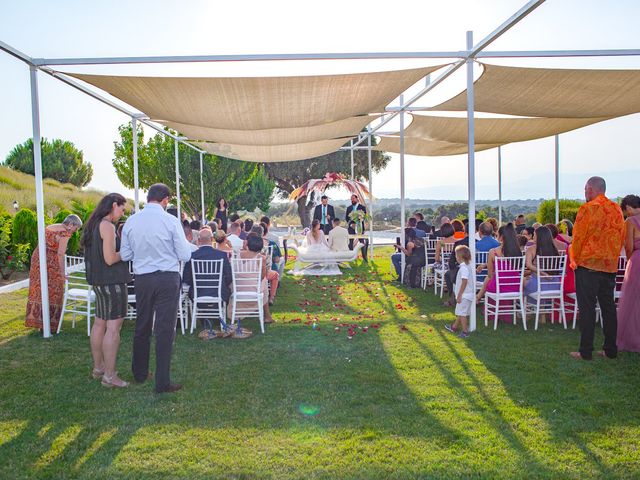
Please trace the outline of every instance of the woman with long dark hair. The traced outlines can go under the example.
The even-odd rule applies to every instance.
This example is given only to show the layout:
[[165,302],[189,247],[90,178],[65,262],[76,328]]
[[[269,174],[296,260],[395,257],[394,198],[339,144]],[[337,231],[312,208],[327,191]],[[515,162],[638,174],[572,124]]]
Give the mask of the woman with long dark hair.
[[227,233],[228,213],[228,205],[225,199],[221,197],[217,201],[215,210],[214,219],[220,219],[221,223],[221,228]]
[[498,230],[498,239],[501,245],[489,251],[487,262],[487,275],[483,285],[477,295],[478,301],[482,298],[485,292],[495,293],[497,288],[495,269],[495,258],[510,257],[520,257],[523,255],[518,241],[516,232],[512,222],[502,226]]
[[[554,242],[551,230],[544,225],[535,230],[533,236],[535,244],[527,249],[525,255],[525,265],[527,269],[532,274],[525,280],[524,291],[525,296],[529,295],[537,291],[538,283],[540,280],[536,267],[536,258],[539,256],[559,256],[559,252]],[[541,290],[545,290],[543,283]]]
[[120,330],[127,311],[128,295],[126,284],[131,280],[127,263],[122,261],[116,247],[116,233],[115,224],[124,214],[127,199],[118,193],[111,193],[102,198],[88,220],[81,239],[85,250],[85,258],[87,282],[93,286],[96,299],[96,317],[91,331],[90,342],[94,364],[92,374],[93,378],[101,380],[105,387],[127,387],[129,384],[118,377],[116,370],[116,360],[120,342]]

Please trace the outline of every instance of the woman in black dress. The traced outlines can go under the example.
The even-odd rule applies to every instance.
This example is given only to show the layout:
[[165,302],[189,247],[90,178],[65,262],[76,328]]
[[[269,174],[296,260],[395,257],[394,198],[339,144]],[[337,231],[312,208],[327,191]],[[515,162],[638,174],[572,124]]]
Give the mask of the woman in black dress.
[[115,370],[117,354],[120,343],[120,330],[127,311],[128,293],[126,284],[131,280],[127,263],[122,261],[116,246],[116,229],[114,224],[122,217],[126,204],[126,198],[116,192],[105,196],[99,203],[88,220],[83,233],[82,242],[84,249],[87,283],[93,286],[96,299],[96,317],[91,331],[90,342],[94,365],[92,376],[97,379],[101,379],[103,385],[107,387],[127,387],[128,383],[119,378]]
[[214,218],[220,219],[222,225],[222,229],[227,233],[228,211],[228,204],[224,198],[220,198],[217,203],[217,209],[216,207]]

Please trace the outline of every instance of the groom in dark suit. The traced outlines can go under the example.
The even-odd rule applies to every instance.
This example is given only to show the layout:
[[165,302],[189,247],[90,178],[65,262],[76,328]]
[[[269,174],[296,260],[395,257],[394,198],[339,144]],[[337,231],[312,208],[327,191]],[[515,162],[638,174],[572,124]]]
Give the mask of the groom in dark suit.
[[[348,225],[351,223],[350,215],[353,211],[357,210],[361,210],[365,215],[367,212],[366,207],[360,203],[359,199],[357,195],[353,194],[351,197],[351,205],[347,207],[346,212],[345,218]],[[368,239],[360,239],[360,242],[364,244],[361,250],[363,260],[366,262],[367,260],[368,246]],[[348,228],[350,234],[355,234],[356,232],[355,228]],[[363,220],[361,225],[361,229],[364,234],[365,231],[365,225]]]
[[319,220],[322,230],[326,236],[332,228],[332,222],[335,217],[334,207],[328,204],[328,198],[325,194],[321,198],[321,204],[316,206],[314,211],[313,218]]

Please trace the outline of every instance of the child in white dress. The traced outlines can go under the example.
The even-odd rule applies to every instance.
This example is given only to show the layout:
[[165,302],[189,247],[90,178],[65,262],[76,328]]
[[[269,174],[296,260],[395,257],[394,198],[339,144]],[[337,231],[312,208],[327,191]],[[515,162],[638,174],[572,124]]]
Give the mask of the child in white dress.
[[470,314],[473,303],[473,298],[475,294],[474,283],[474,276],[471,269],[471,254],[470,250],[467,246],[461,245],[455,248],[456,259],[459,264],[459,269],[457,273],[454,289],[456,304],[455,309],[456,321],[452,324],[444,327],[452,333],[457,333],[460,329],[459,337],[464,338],[468,337],[468,318]]

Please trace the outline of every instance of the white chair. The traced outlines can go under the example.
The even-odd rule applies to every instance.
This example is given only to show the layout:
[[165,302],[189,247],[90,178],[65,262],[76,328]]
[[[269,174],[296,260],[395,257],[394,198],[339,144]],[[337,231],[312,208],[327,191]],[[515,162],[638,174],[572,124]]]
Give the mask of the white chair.
[[421,282],[421,286],[425,291],[428,285],[428,284],[434,281],[434,276],[433,265],[435,257],[436,246],[438,241],[437,239],[425,239],[425,245],[424,243],[426,264],[422,269]]
[[127,310],[127,314],[126,319],[135,319],[137,315],[136,301],[135,288],[135,275],[133,271],[133,262],[129,260],[128,264],[129,272],[133,280],[127,285],[128,301]]
[[478,273],[476,269],[476,276],[475,289],[477,293],[482,287],[485,279],[488,273],[487,266],[488,256],[488,252],[476,252],[476,266],[484,265],[485,267]]
[[[539,323],[539,317],[541,313],[547,313],[552,314],[557,311],[561,315],[563,326],[567,329],[564,299],[564,282],[566,270],[566,255],[560,255],[558,256],[536,256],[536,260],[537,290],[524,298],[525,304],[525,313],[535,313],[535,324],[534,329],[537,330]],[[529,297],[535,301],[535,305],[529,305],[528,301]],[[526,326],[526,316],[522,321]]]
[[438,289],[440,289],[439,297],[443,298],[444,288],[446,284],[445,279],[445,275],[449,268],[449,259],[453,251],[454,247],[454,242],[450,243],[441,243],[441,266],[433,269],[434,279],[434,292],[437,296],[438,292]]
[[261,332],[264,333],[264,312],[263,307],[264,301],[264,295],[268,294],[261,289],[262,277],[262,257],[251,259],[237,258],[231,259],[233,279],[233,292],[231,298],[232,311],[231,312],[231,323],[233,324],[237,317],[258,317],[260,324]]
[[[221,329],[225,329],[226,325],[225,318],[225,305],[221,296],[223,276],[223,260],[191,260],[191,264],[193,285],[193,295],[191,317],[191,323],[190,334],[194,331],[198,317],[209,319],[218,317],[220,321]],[[203,292],[203,289],[217,291],[217,296],[205,295]]]
[[521,313],[523,320],[523,327],[526,331],[524,304],[522,289],[524,273],[524,256],[517,257],[496,257],[494,260],[494,273],[496,280],[496,293],[486,292],[485,295],[484,312],[485,326],[488,326],[488,319],[489,315],[494,315],[494,330],[497,329],[498,318],[500,314],[512,314],[514,326],[516,322],[516,314]]
[[87,321],[87,334],[90,335],[91,329],[91,316],[95,314],[95,310],[93,305],[95,301],[95,294],[90,286],[86,281],[84,257],[65,255],[65,273],[64,296],[60,320],[58,324],[57,333],[60,333],[63,320],[66,313],[72,313],[72,328],[75,328],[76,315],[86,316]]
[[620,255],[618,261],[618,267],[616,272],[616,276],[615,280],[616,284],[614,292],[614,298],[617,303],[620,298],[621,294],[621,289],[625,274],[627,265],[627,259],[625,255]]

